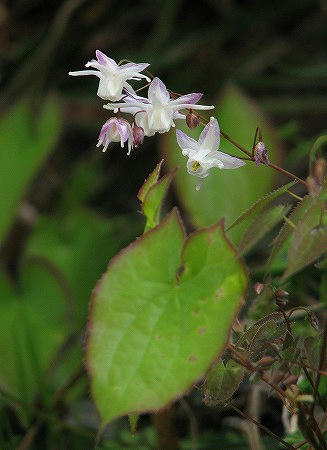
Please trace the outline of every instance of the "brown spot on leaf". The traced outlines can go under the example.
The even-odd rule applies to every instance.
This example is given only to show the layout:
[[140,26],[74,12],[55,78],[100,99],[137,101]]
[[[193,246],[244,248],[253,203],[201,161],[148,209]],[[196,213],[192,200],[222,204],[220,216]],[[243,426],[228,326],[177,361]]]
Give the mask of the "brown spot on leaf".
[[203,326],[201,326],[200,328],[199,326],[198,333],[200,335],[202,335],[206,333],[207,331],[207,327]]
[[189,360],[190,363],[193,363],[197,361],[197,357],[195,355],[191,355],[188,360]]
[[192,315],[196,317],[198,317],[200,313],[200,311],[197,307],[197,309],[195,309],[192,311]]
[[221,286],[220,289],[219,287],[215,293],[215,300],[218,301],[219,301],[224,294],[224,290]]
[[159,340],[161,339],[161,335],[156,335],[156,339]]

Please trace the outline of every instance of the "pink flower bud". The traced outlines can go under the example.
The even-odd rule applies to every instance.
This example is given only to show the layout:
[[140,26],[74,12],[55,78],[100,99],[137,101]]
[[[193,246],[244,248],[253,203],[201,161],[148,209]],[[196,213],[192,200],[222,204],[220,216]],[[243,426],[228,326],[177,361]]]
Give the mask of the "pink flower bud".
[[264,288],[264,284],[260,283],[261,282],[256,282],[253,287],[256,294],[256,295],[260,295],[262,292]]
[[191,111],[187,114],[186,119],[187,126],[191,129],[195,128],[199,125],[200,121],[199,118],[196,114]]
[[133,132],[134,146],[137,147],[143,143],[144,139],[144,129],[141,127],[134,125],[133,130]]
[[266,147],[265,146],[264,142],[260,141],[255,145],[254,152],[254,156],[255,162],[257,166],[261,163],[268,165],[269,163],[269,161]]

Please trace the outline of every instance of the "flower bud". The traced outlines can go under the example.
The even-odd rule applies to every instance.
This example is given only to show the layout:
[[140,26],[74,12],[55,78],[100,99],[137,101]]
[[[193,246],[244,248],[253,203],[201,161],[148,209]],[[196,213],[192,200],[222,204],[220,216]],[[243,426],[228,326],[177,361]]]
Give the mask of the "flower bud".
[[285,308],[287,304],[287,296],[290,294],[286,291],[281,289],[277,289],[275,292],[275,301],[277,306],[281,308]]
[[326,166],[327,164],[325,159],[323,158],[319,158],[315,161],[314,170],[314,176],[319,184],[320,183],[321,183],[323,179],[326,172]]
[[199,117],[194,113],[191,111],[187,114],[186,118],[186,122],[188,127],[191,129],[195,128],[199,125],[200,121]]
[[144,130],[143,128],[136,125],[134,125],[133,130],[133,134],[134,146],[136,147],[142,144],[144,140]]
[[262,292],[264,288],[264,284],[260,283],[261,282],[256,282],[253,287],[256,294],[256,295],[260,295]]
[[308,176],[306,180],[307,185],[309,193],[312,197],[318,196],[321,190],[321,186],[320,183],[318,183],[316,178],[311,176]]
[[255,162],[257,166],[261,163],[268,165],[271,162],[269,162],[267,150],[263,141],[260,141],[255,145],[254,150],[254,156]]
[[283,386],[286,388],[292,385],[296,385],[299,377],[300,376],[291,374],[285,378],[284,379],[282,382]]
[[275,302],[278,307],[283,309],[284,308],[286,307],[288,302],[287,301],[285,298],[276,297]]
[[267,368],[271,366],[276,360],[277,359],[271,356],[265,356],[260,359],[260,360],[255,363],[256,367],[265,368]]
[[277,297],[284,298],[288,296],[290,294],[286,291],[281,289],[277,289],[276,293],[275,294]]

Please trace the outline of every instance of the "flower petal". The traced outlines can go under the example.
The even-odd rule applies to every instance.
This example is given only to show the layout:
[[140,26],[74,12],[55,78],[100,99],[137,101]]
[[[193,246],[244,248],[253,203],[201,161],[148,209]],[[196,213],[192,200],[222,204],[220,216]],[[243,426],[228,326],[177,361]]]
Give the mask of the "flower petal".
[[197,151],[198,149],[198,145],[197,141],[192,138],[188,136],[180,130],[176,130],[176,134],[177,142],[179,146],[182,150],[183,151],[183,155],[185,156],[189,154],[189,150],[192,150]]
[[117,65],[115,61],[114,60],[110,58],[102,52],[100,50],[96,50],[96,57],[99,64],[103,65],[107,65],[108,63],[108,62],[114,65]]
[[156,77],[152,81],[149,87],[148,93],[148,97],[149,101],[153,104],[165,104],[169,102],[170,98],[169,94],[165,85],[160,79]]
[[224,166],[223,169],[235,169],[241,167],[245,165],[245,161],[235,157],[233,157],[222,152],[217,151],[219,152],[215,152],[215,158],[223,163]]
[[135,74],[141,72],[145,69],[151,64],[148,63],[129,63],[119,66],[121,72],[129,72],[127,73]]
[[98,77],[101,77],[101,73],[99,71],[93,70],[83,70],[81,71],[75,71],[69,72],[69,75],[74,76],[81,76],[90,75],[94,75]]
[[177,105],[178,104],[194,104],[196,103],[202,98],[203,94],[201,93],[191,93],[189,94],[183,95],[176,99],[172,101],[171,100],[171,104]]
[[201,147],[209,149],[213,151],[217,150],[219,148],[220,140],[220,131],[219,127],[218,122],[215,118],[211,117],[210,122],[206,125],[201,134],[198,141]]

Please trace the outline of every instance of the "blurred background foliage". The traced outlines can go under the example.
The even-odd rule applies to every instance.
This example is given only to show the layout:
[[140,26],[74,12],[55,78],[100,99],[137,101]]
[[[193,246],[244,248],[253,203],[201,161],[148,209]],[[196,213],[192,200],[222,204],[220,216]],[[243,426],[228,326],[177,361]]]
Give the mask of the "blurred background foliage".
[[[184,208],[189,227],[206,225],[225,215],[230,223],[248,206],[275,186],[285,181],[265,167],[249,167],[233,173],[215,173],[198,193],[193,179],[185,176],[185,165],[173,133],[148,139],[128,157],[115,145],[104,155],[95,146],[100,128],[108,116],[96,94],[97,79],[90,77],[75,79],[68,76],[68,71],[82,69],[99,48],[117,61],[124,59],[151,63],[150,70],[164,81],[169,88],[180,93],[204,92],[204,104],[216,104],[215,114],[226,132],[247,147],[251,148],[256,125],[262,127],[271,160],[304,177],[307,173],[307,155],[315,139],[327,130],[327,4],[326,0],[244,1],[228,0],[172,1],[64,0],[18,0],[0,2],[0,206],[1,275],[0,281],[0,448],[44,448],[81,449],[92,448],[97,428],[96,414],[88,395],[87,381],[83,367],[83,340],[89,300],[93,287],[103,272],[111,256],[141,233],[144,225],[136,195],[144,179],[163,154],[170,166],[180,165],[174,190],[166,202]],[[246,434],[221,427],[230,411],[204,407],[196,391],[190,401],[193,406],[177,405],[175,421],[182,448],[194,448],[194,432],[197,436],[198,448],[248,449]],[[130,435],[127,421],[122,419],[109,426],[102,448],[157,448],[155,432],[147,415],[141,421],[137,436]],[[277,433],[281,432],[278,402],[271,399],[264,409],[263,417]],[[240,155],[226,141],[222,140],[222,149]],[[278,448],[270,438],[265,438],[267,449]],[[309,280],[311,292],[318,288],[312,276]],[[231,236],[236,240],[241,236],[237,229]]]

